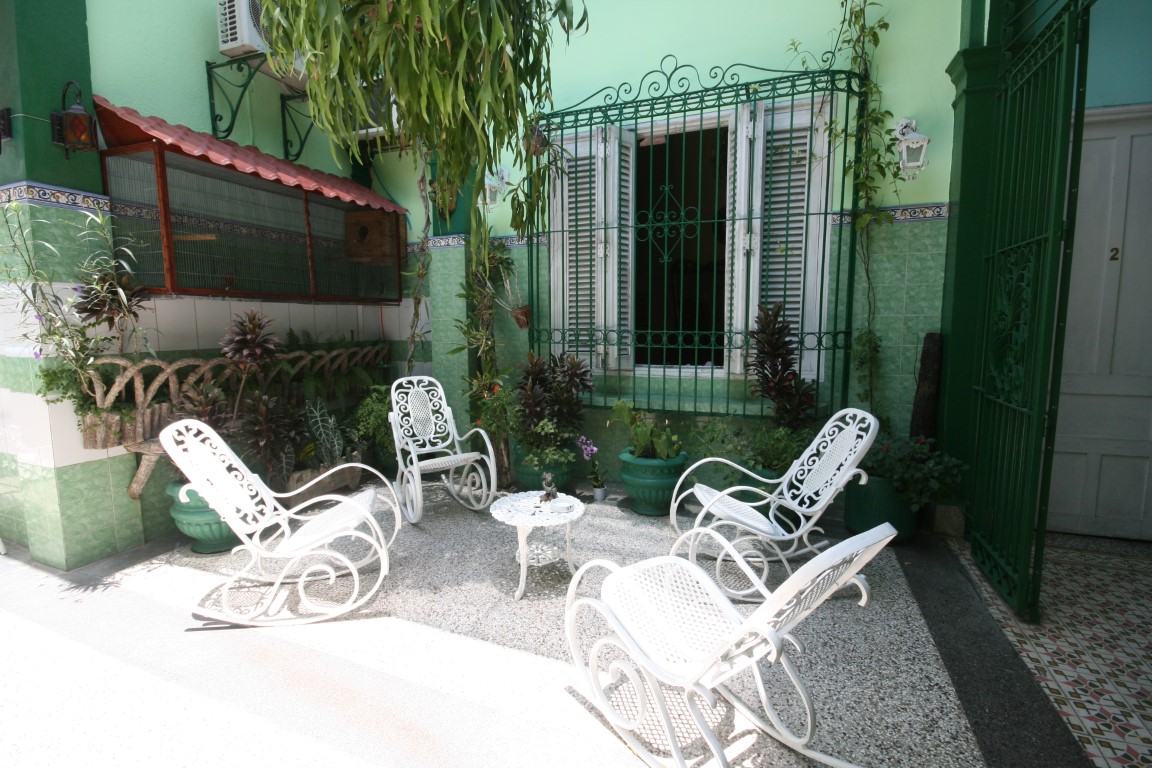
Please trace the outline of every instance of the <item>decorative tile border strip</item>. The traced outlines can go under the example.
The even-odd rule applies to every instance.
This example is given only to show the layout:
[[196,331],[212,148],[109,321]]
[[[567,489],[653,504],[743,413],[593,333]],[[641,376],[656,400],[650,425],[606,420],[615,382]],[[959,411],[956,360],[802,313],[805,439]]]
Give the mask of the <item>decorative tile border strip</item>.
[[[461,235],[448,235],[446,236],[438,236],[429,238],[429,249],[456,248],[466,247],[468,237]],[[494,243],[503,243],[509,248],[526,246],[529,242],[529,238],[513,235],[494,237],[490,240]],[[417,251],[419,246],[419,242],[409,242],[407,247],[409,253]],[[535,238],[536,245],[544,245],[547,241],[547,236],[540,235]]]
[[[936,204],[927,204],[915,206],[901,206],[882,208],[882,211],[891,212],[894,216],[896,222],[920,221],[929,220],[946,220],[949,216],[950,206],[946,202]],[[831,223],[835,226],[848,224],[851,219],[850,214],[843,212],[833,214]]]
[[109,212],[109,200],[106,196],[55,186],[25,182],[17,182],[0,187],[0,205],[16,202],[32,202],[37,204],[85,210],[91,210],[105,212]]

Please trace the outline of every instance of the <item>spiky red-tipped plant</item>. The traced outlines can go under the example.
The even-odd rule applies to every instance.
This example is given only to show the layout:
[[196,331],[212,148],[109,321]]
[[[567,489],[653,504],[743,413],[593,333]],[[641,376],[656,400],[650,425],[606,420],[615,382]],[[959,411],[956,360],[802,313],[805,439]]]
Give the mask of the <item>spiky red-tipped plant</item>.
[[276,359],[282,348],[281,340],[266,329],[273,321],[254,309],[245,313],[236,315],[219,343],[222,355],[233,363],[240,372],[240,381],[233,410],[232,419],[237,419],[246,381],[249,376],[266,364]]

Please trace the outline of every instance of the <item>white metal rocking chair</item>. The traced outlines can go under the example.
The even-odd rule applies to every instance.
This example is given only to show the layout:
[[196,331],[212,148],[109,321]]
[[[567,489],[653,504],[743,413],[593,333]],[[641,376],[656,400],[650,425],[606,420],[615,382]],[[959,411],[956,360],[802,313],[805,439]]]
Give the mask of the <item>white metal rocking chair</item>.
[[[829,765],[850,768],[852,764],[810,748],[817,727],[811,698],[788,655],[804,651],[790,632],[839,588],[851,581],[861,589],[860,605],[866,605],[870,592],[861,570],[897,532],[886,523],[823,551],[801,567],[773,592],[759,585],[764,602],[745,618],[702,567],[674,553],[702,536],[714,539],[749,580],[756,582],[755,572],[720,534],[708,529],[690,530],[677,540],[672,555],[652,558],[624,567],[605,560],[591,560],[578,570],[568,590],[565,620],[569,648],[591,700],[621,737],[649,766],[665,765],[653,750],[672,757],[678,766],[686,766],[684,745],[700,749],[696,733],[679,734],[675,725],[691,723],[721,766],[731,765],[723,744],[713,729],[721,699],[766,734],[802,754]],[[803,711],[801,732],[792,731],[770,701],[760,663],[779,664],[798,695]],[[598,597],[577,597],[582,579],[594,568],[607,568]],[[751,683],[759,700],[760,712],[732,689]]]
[[[683,473],[674,490],[669,524],[679,533],[677,510],[690,495],[703,506],[695,518],[694,526],[722,530],[737,551],[760,567],[760,581],[767,581],[769,562],[779,560],[789,574],[793,571],[788,558],[818,552],[827,541],[810,541],[811,534],[824,532],[817,523],[839,493],[854,478],[865,484],[868,476],[858,466],[877,436],[879,425],[875,417],[860,409],[846,408],[833,415],[809,445],[779,478],[764,477],[725,458],[707,458],[693,464]],[[719,464],[737,470],[737,484],[721,491],[693,480],[697,469],[709,464]],[[755,597],[754,591],[749,590],[742,594],[728,592],[731,597]]]
[[[494,498],[497,486],[495,457],[491,440],[485,431],[477,427],[462,435],[458,434],[452,411],[447,403],[442,386],[435,379],[425,376],[411,376],[398,379],[391,387],[392,410],[389,415],[399,467],[396,488],[405,520],[417,523],[423,515],[422,477],[426,474],[440,475],[451,496],[468,509],[479,511],[489,506]],[[484,451],[472,451],[467,448],[472,437],[480,438]]]
[[[245,551],[250,558],[243,568],[212,593],[208,605],[201,605],[196,614],[209,619],[250,626],[310,623],[341,615],[361,607],[376,593],[389,570],[388,549],[402,523],[390,481],[368,465],[346,464],[329,471],[294,492],[275,493],[243,463],[211,427],[195,419],[185,419],[167,426],[159,435],[161,445],[189,481],[179,494],[185,500],[190,489],[199,493],[242,542],[232,551]],[[290,508],[282,503],[350,465],[377,475],[384,489],[367,488],[349,495],[321,494]],[[386,538],[372,511],[377,501],[386,504],[394,517],[394,531]]]

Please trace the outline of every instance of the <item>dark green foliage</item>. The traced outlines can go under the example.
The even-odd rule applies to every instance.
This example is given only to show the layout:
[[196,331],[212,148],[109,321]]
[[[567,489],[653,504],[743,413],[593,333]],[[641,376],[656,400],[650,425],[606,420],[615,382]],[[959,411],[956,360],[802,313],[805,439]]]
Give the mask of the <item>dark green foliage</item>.
[[921,436],[906,438],[896,438],[889,435],[880,435],[862,461],[860,466],[871,476],[887,478],[892,481],[896,491],[906,497],[913,509],[918,510],[927,503],[951,494],[959,487],[965,466],[961,460],[935,449],[934,440]]
[[593,390],[593,382],[588,363],[572,355],[543,357],[529,352],[528,362],[523,365],[516,391],[519,419],[515,439],[526,451],[525,461],[531,466],[545,464],[570,462],[575,459],[574,440],[582,428],[584,403],[582,395]]
[[804,380],[797,369],[797,345],[790,322],[783,315],[783,303],[777,302],[770,310],[760,305],[754,330],[749,333],[753,349],[751,369],[756,379],[751,390],[755,394],[772,400],[777,424],[794,431],[804,424],[815,404],[816,387],[814,382]]
[[278,338],[266,331],[272,321],[257,310],[250,310],[242,315],[236,315],[219,343],[221,354],[236,365],[241,374],[232,415],[233,421],[238,418],[246,381],[250,374],[260,369],[262,365],[271,364],[280,353],[282,346]]
[[369,390],[367,396],[361,400],[349,422],[350,427],[356,432],[359,440],[374,450],[378,461],[395,459],[395,443],[388,415],[392,408],[389,386],[375,385]]
[[267,330],[272,321],[256,310],[250,310],[245,313],[236,315],[219,343],[221,354],[234,363],[242,370],[252,370],[274,359],[281,351],[282,345],[279,339]]
[[303,430],[299,407],[262,393],[251,397],[245,402],[242,421],[238,426],[241,438],[249,454],[255,456],[266,470],[266,478],[274,487],[284,487],[295,464],[295,445],[300,441]]

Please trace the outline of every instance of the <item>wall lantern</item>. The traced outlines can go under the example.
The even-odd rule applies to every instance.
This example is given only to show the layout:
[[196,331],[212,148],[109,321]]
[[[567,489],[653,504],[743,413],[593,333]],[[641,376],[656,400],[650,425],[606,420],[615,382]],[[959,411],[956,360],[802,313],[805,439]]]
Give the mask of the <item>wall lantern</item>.
[[893,132],[897,138],[897,148],[900,158],[900,167],[906,180],[914,180],[917,176],[918,172],[927,166],[926,153],[926,148],[931,139],[917,132],[915,119],[903,118]]
[[[65,85],[61,98],[61,111],[49,114],[52,142],[65,148],[65,157],[69,158],[69,151],[92,151],[97,149],[93,116],[85,110],[81,102],[83,95],[80,86],[74,81],[70,81]],[[64,107],[71,89],[75,91],[75,100],[72,105]]]

